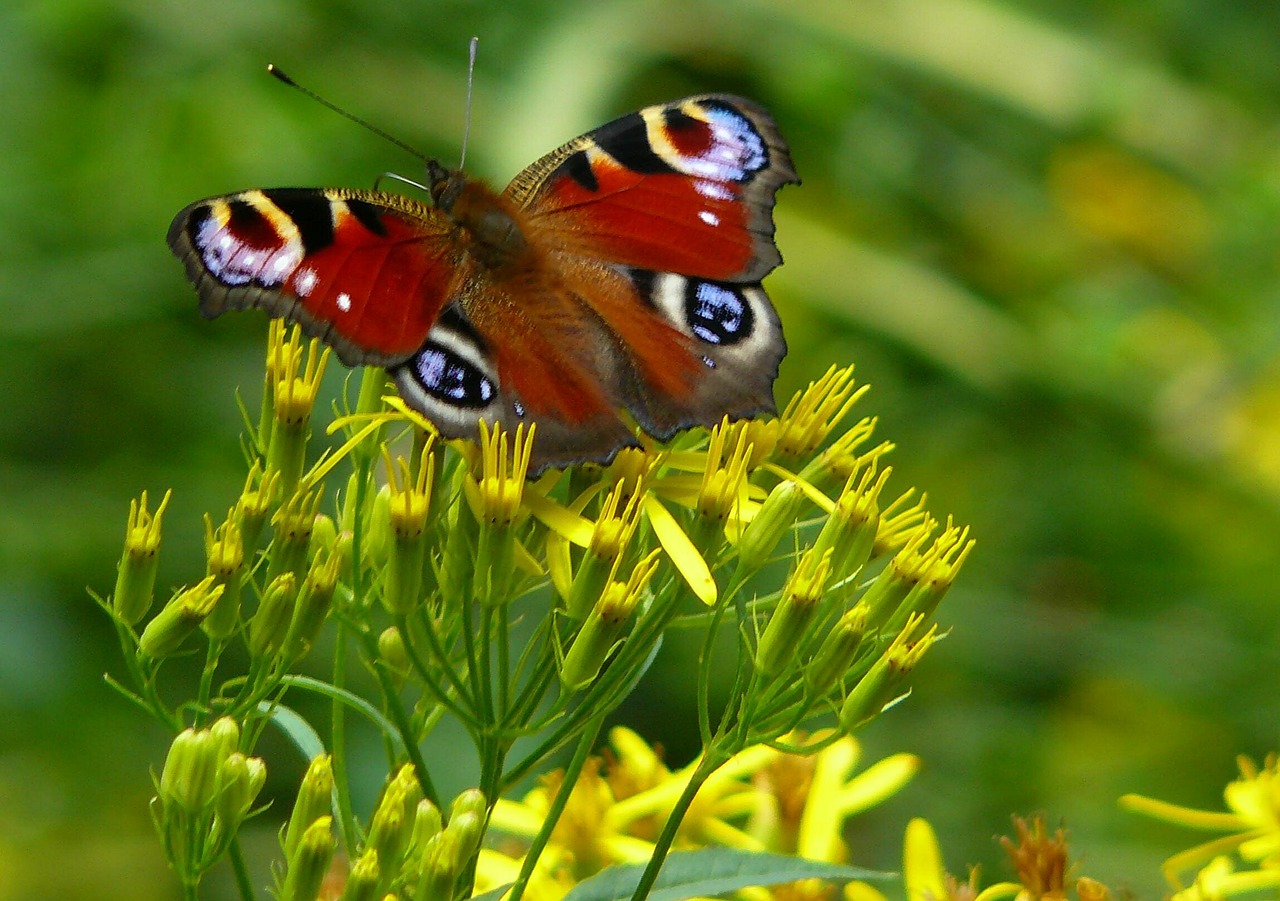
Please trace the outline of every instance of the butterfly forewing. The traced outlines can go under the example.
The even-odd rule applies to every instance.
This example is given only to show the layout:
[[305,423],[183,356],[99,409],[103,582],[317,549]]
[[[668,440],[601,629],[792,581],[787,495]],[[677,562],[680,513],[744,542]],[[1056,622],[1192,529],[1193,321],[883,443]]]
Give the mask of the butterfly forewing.
[[434,209],[398,195],[331,189],[254,190],[198,201],[180,212],[169,229],[168,242],[199,291],[202,313],[209,319],[227,310],[260,307],[275,316],[298,322],[308,333],[328,341],[347,365],[389,365],[405,360],[422,346],[442,307],[462,279],[461,260],[449,241],[447,220]]

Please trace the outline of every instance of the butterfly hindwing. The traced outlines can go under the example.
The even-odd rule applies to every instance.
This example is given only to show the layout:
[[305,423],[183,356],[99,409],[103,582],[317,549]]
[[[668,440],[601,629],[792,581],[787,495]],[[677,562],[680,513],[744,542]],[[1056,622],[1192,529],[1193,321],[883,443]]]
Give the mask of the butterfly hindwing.
[[404,360],[419,348],[462,273],[449,241],[447,220],[435,209],[398,195],[337,189],[277,189],[248,191],[199,201],[180,212],[169,229],[168,242],[198,289],[201,311],[209,319],[227,310],[260,307],[275,316],[298,322],[308,333],[328,341],[347,365],[390,365]]

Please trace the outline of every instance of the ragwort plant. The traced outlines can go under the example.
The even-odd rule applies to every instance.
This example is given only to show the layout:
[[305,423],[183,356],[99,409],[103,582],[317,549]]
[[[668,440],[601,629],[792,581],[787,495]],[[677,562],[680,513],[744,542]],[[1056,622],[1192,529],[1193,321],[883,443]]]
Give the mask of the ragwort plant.
[[[623,450],[609,466],[582,466],[526,478],[535,429],[482,429],[479,443],[438,441],[429,423],[391,395],[382,370],[364,369],[354,407],[338,411],[318,441],[312,411],[329,352],[273,321],[259,421],[246,424],[247,477],[225,515],[205,516],[206,567],[154,610],[156,563],[169,493],[155,505],[145,492],[132,503],[115,591],[100,603],[118,629],[126,673],[111,685],[175,734],[157,781],[151,812],[166,856],[190,900],[213,865],[228,857],[242,898],[257,897],[236,836],[256,807],[267,766],[254,750],[273,723],[311,759],[284,827],[270,889],[283,901],[325,898],[454,901],[494,887],[511,898],[646,897],[657,883],[693,896],[813,877],[852,879],[839,833],[844,820],[896,791],[915,772],[915,758],[899,754],[853,776],[858,750],[853,733],[907,694],[907,675],[940,637],[935,612],[973,546],[968,529],[935,519],[913,491],[889,493],[888,442],[873,442],[875,419],[851,416],[860,395],[850,368],[831,370],[790,401],[780,416],[690,431],[670,445]],[[636,734],[615,728],[606,762],[592,756],[606,718],[632,692],[673,629],[703,636],[690,684],[702,752],[687,768],[672,773]],[[470,738],[478,781],[455,799],[441,797],[422,743],[446,716],[457,720]],[[384,737],[388,780],[368,816],[351,799],[348,725],[356,716],[371,723]],[[202,659],[195,695],[173,702],[165,667],[179,654]],[[292,708],[294,696],[317,694],[332,707],[324,737]]]

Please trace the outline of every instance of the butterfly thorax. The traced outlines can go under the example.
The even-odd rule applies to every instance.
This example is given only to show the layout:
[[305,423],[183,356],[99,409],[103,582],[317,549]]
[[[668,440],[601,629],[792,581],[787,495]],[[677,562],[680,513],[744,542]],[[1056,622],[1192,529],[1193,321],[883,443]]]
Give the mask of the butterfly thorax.
[[519,212],[513,204],[480,181],[469,178],[461,172],[450,172],[446,178],[431,187],[436,206],[459,228],[469,253],[484,266],[496,271],[528,267],[530,248],[519,222]]

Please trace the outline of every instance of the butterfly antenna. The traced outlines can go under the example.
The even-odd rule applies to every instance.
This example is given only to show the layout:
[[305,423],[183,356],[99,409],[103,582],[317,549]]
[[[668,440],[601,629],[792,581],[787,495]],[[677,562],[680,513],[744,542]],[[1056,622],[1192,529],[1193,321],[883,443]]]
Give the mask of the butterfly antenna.
[[266,71],[277,79],[334,112],[374,133],[427,164],[429,170],[440,167],[438,162],[382,129],[340,107],[313,91],[296,82],[280,69],[272,64],[268,64]]
[[467,90],[465,106],[464,129],[459,166],[460,170],[464,168],[471,123],[472,104],[474,71],[477,53],[478,37],[473,35],[469,43],[469,56],[467,78]]

